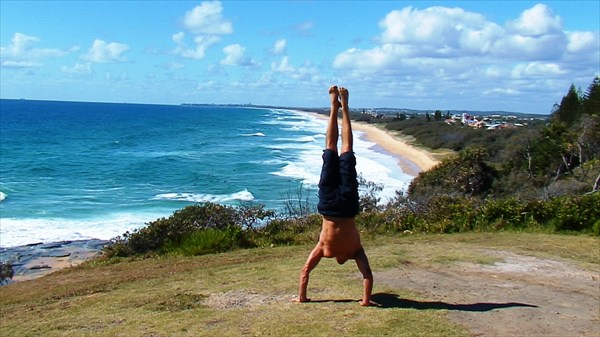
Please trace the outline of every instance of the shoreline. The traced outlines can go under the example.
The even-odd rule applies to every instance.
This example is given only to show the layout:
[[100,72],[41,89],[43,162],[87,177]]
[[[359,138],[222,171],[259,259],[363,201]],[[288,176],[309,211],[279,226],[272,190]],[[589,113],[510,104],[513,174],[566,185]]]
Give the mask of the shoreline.
[[13,277],[0,284],[2,286],[14,283],[35,279],[43,276],[69,267],[73,267],[99,256],[102,254],[102,248],[110,242],[107,240],[91,239],[89,240],[63,241],[47,243],[39,243],[13,247],[4,247],[0,248],[0,261],[5,262],[10,262],[13,268],[14,273]]
[[[363,122],[352,121],[353,130],[363,132],[366,139],[374,143],[382,150],[398,159],[397,163],[404,173],[416,177],[420,172],[427,171],[436,166],[440,161],[434,158],[432,153],[422,148],[416,147],[399,138],[388,131],[371,124]],[[328,115],[321,114],[314,112],[299,110],[294,110],[323,120],[328,120]]]

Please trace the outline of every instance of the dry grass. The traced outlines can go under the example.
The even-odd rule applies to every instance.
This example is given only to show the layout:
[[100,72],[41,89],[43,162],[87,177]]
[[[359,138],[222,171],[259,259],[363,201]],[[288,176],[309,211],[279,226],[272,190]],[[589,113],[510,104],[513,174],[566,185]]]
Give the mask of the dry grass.
[[[308,296],[319,301],[305,304],[296,304],[289,301],[296,293],[298,273],[309,251],[308,245],[247,250],[196,257],[170,257],[121,262],[97,262],[63,270],[35,280],[0,287],[0,336],[216,336],[266,335],[279,336],[373,336],[468,336],[468,331],[446,319],[446,311],[396,307],[362,308],[357,302],[361,295],[361,279],[353,262],[340,266],[331,259],[323,260],[311,276]],[[463,261],[481,263],[494,263],[490,259],[477,255],[484,249],[502,249],[534,255],[552,256],[577,261],[584,265],[598,264],[598,238],[554,235],[514,234],[470,234],[367,239],[365,245],[375,273],[402,265],[451,263]],[[418,301],[421,295],[394,289],[395,294]],[[375,293],[385,293],[393,291],[375,284]]]

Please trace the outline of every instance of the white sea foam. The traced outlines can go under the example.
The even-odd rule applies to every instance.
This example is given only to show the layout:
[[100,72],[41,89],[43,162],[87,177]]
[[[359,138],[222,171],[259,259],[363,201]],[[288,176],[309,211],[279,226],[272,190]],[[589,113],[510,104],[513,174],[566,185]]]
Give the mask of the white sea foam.
[[8,218],[2,218],[2,225],[0,229],[0,247],[11,247],[24,245],[41,242],[46,243],[67,240],[84,240],[97,239],[108,240],[129,231],[142,227],[148,222],[155,220],[166,215],[166,214],[147,212],[141,213],[116,213],[104,215],[102,217],[86,219],[70,219],[54,218],[50,219],[38,218],[22,218],[18,219]]
[[[314,187],[318,185],[319,179],[320,171],[316,170],[312,167],[306,166],[299,162],[289,163],[279,171],[271,173],[278,176],[286,177],[290,177],[301,180],[304,185],[310,187]],[[318,167],[320,170],[320,163]]]
[[[265,145],[262,147],[267,148],[273,150],[288,150],[297,149],[299,150],[308,148],[307,147],[307,145],[301,143],[283,142],[281,143]],[[322,149],[322,146],[318,147]]]
[[279,138],[275,139],[275,141],[292,142],[298,142],[305,143],[316,142],[316,137],[314,136],[302,136],[304,137],[290,138]]
[[260,132],[255,132],[257,133],[246,134],[242,134],[242,136],[249,137],[265,137],[266,135],[264,133]]
[[286,162],[280,159],[271,159],[267,160],[263,160],[251,161],[249,163],[253,164],[264,165],[281,165],[286,163]]
[[5,193],[1,192],[0,193],[0,202],[4,201],[6,199],[7,195]]
[[[395,197],[397,191],[406,191],[413,177],[404,173],[398,165],[398,158],[377,148],[375,143],[364,140],[363,133],[359,131],[354,131],[354,148],[357,158],[357,173],[367,180],[375,183],[384,187],[380,194],[382,203],[388,201]],[[290,161],[280,170],[271,174],[300,180],[306,186],[314,188],[318,184],[322,162],[321,158],[323,146],[320,142],[298,144],[298,140],[281,138],[282,143],[272,145],[268,148],[283,150],[298,150],[294,159]],[[316,134],[302,138],[306,139],[309,137],[313,140],[324,137],[324,132],[327,122],[321,119],[308,115],[301,115],[304,119],[287,122],[288,126],[305,130],[312,130]]]
[[254,200],[253,194],[246,189],[242,191],[237,192],[230,194],[223,194],[217,195],[213,194],[191,193],[167,193],[159,194],[154,197],[155,200],[170,200],[192,202],[202,202],[225,203],[233,201],[250,201]]

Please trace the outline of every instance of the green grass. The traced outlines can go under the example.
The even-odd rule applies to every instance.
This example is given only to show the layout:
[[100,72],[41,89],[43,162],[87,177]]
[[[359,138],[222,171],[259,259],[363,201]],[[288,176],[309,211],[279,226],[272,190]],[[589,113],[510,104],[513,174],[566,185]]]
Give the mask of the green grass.
[[[193,257],[171,256],[139,260],[97,261],[57,272],[35,280],[0,287],[0,336],[260,336],[470,336],[466,330],[447,319],[447,311],[431,309],[360,307],[357,302],[362,292],[360,275],[352,262],[341,266],[331,259],[324,259],[311,275],[308,297],[323,301],[298,305],[289,301],[296,294],[299,271],[312,246],[295,246],[251,249]],[[583,266],[598,266],[598,237],[513,233],[469,233],[465,234],[365,238],[364,244],[375,273],[402,266],[429,265],[464,262],[494,263],[486,257],[478,257],[479,252],[489,249],[507,250],[537,256],[548,256],[575,261]],[[376,279],[374,293],[393,293],[403,298],[418,301],[429,300],[422,295],[378,285]]]

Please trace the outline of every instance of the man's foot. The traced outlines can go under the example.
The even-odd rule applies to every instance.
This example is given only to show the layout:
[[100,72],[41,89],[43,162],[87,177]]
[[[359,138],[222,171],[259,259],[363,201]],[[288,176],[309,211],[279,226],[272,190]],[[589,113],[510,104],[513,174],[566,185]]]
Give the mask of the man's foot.
[[339,94],[338,87],[334,85],[329,88],[329,94],[330,96],[332,109],[335,109],[336,112],[340,107]]
[[310,299],[308,298],[303,298],[297,297],[299,298],[295,298],[291,300],[291,302],[300,303],[310,302]]
[[347,108],[348,106],[349,93],[347,89],[343,87],[342,86],[339,90],[339,95],[341,102],[343,108]]

